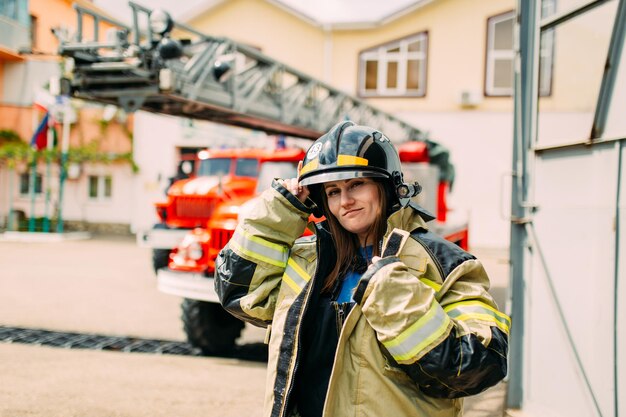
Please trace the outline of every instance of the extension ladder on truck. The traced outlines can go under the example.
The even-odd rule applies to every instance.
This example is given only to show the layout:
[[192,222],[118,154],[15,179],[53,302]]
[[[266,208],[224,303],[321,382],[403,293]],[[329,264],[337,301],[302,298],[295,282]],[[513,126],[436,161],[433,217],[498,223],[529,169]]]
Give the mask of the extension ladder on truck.
[[[132,27],[75,4],[78,18],[76,40],[61,39],[59,54],[70,59],[69,70],[62,84],[65,93],[78,98],[118,105],[128,111],[142,110],[211,121],[304,138],[317,138],[340,120],[349,119],[356,123],[378,127],[395,141],[426,140],[425,134],[415,127],[359,99],[271,58],[255,49],[226,38],[206,35],[186,25],[168,20],[162,33],[156,33],[149,23],[145,31],[140,30],[139,21],[148,20],[157,12],[162,24],[167,15],[160,10],[153,11],[130,1],[132,12]],[[103,22],[110,26],[104,42],[101,27]],[[94,30],[88,40],[84,29],[88,23]]]

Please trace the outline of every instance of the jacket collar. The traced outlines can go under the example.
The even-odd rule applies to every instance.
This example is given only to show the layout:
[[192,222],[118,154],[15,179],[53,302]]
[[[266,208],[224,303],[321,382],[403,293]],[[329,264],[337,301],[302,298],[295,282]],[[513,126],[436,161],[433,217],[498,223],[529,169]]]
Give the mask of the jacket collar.
[[428,231],[428,228],[426,222],[433,220],[435,218],[430,213],[418,205],[411,202],[408,206],[401,208],[390,215],[387,221],[388,229],[388,233],[395,228],[397,228],[411,232],[420,228]]

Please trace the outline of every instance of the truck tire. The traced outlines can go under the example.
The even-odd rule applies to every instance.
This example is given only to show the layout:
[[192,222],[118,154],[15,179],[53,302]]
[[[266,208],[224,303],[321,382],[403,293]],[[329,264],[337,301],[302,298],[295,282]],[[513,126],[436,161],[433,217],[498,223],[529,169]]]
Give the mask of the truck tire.
[[236,339],[240,336],[241,332],[245,325],[242,321],[236,318],[222,308],[219,304],[185,298],[181,304],[182,314],[182,319],[188,342],[193,346],[199,348],[204,355],[212,356],[214,355],[225,356],[229,356],[233,354]]
[[152,249],[152,263],[155,275],[159,269],[163,268],[168,266],[169,260],[170,249]]

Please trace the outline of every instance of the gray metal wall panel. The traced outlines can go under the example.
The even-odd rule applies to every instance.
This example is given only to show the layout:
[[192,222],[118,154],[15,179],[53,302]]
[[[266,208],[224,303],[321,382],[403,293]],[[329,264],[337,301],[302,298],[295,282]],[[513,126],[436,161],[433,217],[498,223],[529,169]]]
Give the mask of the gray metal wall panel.
[[619,259],[618,276],[617,313],[618,320],[617,325],[618,356],[617,361],[618,367],[617,371],[618,379],[618,398],[620,399],[618,415],[622,416],[626,415],[626,143],[622,142],[620,150],[621,154],[620,196],[618,203],[619,217],[619,226],[618,231],[619,244],[618,261]]
[[[617,178],[617,155],[615,143],[586,148],[573,148],[543,153],[537,157],[533,175],[533,188],[534,202],[540,207],[534,217],[534,229],[559,301],[577,350],[603,416],[613,416],[613,305],[615,242],[614,219]],[[593,401],[586,388],[554,301],[550,294],[547,276],[535,245],[529,257],[532,275],[528,278],[527,323],[527,348],[529,368],[525,383],[527,394],[526,401],[531,410],[545,407],[558,415],[587,417],[596,415]]]

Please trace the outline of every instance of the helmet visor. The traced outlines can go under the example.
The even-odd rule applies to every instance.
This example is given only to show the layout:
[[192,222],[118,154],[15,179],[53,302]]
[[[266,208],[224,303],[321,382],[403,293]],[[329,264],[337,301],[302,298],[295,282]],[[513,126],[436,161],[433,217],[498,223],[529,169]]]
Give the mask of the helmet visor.
[[345,170],[325,172],[313,175],[303,179],[299,183],[300,185],[305,186],[324,183],[334,181],[345,180],[355,178],[369,177],[370,178],[389,178],[389,176],[380,172],[368,170],[356,170],[352,169],[350,170]]

